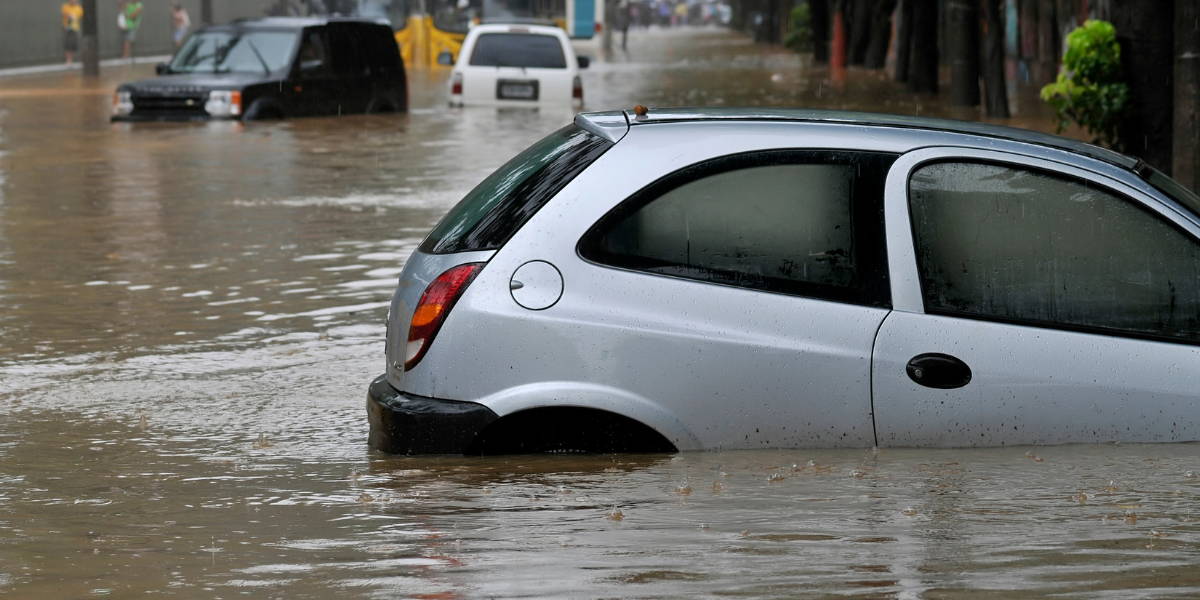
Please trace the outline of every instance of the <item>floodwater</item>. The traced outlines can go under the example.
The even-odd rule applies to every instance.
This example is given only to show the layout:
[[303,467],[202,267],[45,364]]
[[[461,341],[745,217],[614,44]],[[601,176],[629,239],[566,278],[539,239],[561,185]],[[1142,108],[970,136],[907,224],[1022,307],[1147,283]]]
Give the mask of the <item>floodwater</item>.
[[[506,158],[571,119],[571,111],[448,110],[443,103],[444,71],[413,72],[411,113],[250,124],[108,124],[108,96],[116,82],[152,71],[142,65],[110,69],[99,83],[64,74],[0,79],[0,430],[0,597],[360,598],[593,597],[854,597],[859,598],[1196,597],[1200,585],[1200,445],[1121,445],[959,450],[744,451],[655,456],[386,457],[367,452],[365,387],[383,368],[383,321],[390,291],[407,255],[452,202]],[[902,92],[878,74],[853,70],[838,82],[785,51],[752,46],[743,37],[716,29],[633,33],[629,52],[596,61],[584,77],[589,109],[652,105],[797,105],[975,117]],[[1048,129],[1051,118],[1029,101],[1014,124]]]

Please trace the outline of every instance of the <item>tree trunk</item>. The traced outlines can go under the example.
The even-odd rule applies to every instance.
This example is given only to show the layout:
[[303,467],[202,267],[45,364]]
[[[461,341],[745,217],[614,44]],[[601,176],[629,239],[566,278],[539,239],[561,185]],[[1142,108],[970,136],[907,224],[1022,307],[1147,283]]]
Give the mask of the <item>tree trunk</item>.
[[828,0],[809,0],[812,35],[814,63],[823,64],[829,62],[829,36],[830,20]]
[[848,0],[846,4],[847,8],[846,16],[848,29],[849,63],[853,65],[863,65],[872,32],[871,24],[872,18],[872,0]]
[[1051,83],[1056,78],[1059,66],[1059,49],[1057,29],[1057,20],[1053,2],[1034,2],[1037,7],[1038,29],[1038,56],[1036,64],[1035,76],[1040,83]]
[[863,66],[873,69],[882,69],[886,63],[888,49],[892,33],[892,16],[896,6],[896,0],[880,0],[874,5],[871,23],[870,38]]
[[982,68],[986,94],[986,115],[995,118],[1006,118],[1010,117],[1005,76],[1004,37],[1004,29],[1000,13],[1000,0],[983,0],[983,7],[986,30],[983,54],[984,59]]
[[913,4],[910,32],[908,79],[908,87],[910,91],[918,93],[938,93],[938,16],[937,5],[934,0],[915,0]]
[[900,0],[899,9],[896,14],[898,19],[896,47],[896,60],[894,78],[896,82],[907,82],[909,75],[910,61],[912,11],[914,0]]
[[1172,123],[1174,31],[1175,23],[1173,17],[1174,0],[1143,0],[1136,3],[1122,3],[1114,6],[1113,22],[1120,43],[1123,74],[1130,87],[1130,103],[1118,129],[1122,150],[1139,157],[1158,169],[1169,172],[1172,166]]
[[1200,190],[1200,154],[1196,151],[1200,140],[1200,117],[1197,110],[1200,103],[1200,0],[1175,0],[1175,12],[1174,119],[1173,163],[1172,170],[1174,178],[1194,191]]
[[962,106],[976,106],[980,103],[979,84],[979,21],[976,0],[949,0],[946,5],[947,43],[947,54],[950,64],[951,82],[950,99],[952,104]]

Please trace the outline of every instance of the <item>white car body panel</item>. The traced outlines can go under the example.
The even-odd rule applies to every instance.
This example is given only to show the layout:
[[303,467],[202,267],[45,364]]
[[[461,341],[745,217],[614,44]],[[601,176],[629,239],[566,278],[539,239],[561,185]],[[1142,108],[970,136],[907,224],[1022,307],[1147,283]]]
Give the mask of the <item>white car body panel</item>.
[[[475,26],[469,30],[453,69],[449,84],[450,104],[460,106],[534,107],[539,106],[572,106],[573,81],[579,74],[578,59],[569,39],[563,31],[556,27],[532,25],[508,25],[491,24]],[[480,36],[486,34],[504,34],[509,33],[524,33],[550,36],[556,38],[562,46],[567,68],[541,68],[478,66],[470,65],[470,59]],[[539,89],[537,101],[502,99],[497,98],[497,87],[500,80],[525,81],[536,81]],[[453,94],[454,80],[461,76],[462,94]]]
[[[1133,339],[924,314],[908,212],[907,174],[920,163],[943,156],[1016,163],[1093,180],[1137,200],[1200,240],[1200,219],[1121,167],[1064,150],[1018,141],[927,129],[802,121],[706,120],[637,124],[623,131],[610,114],[589,125],[616,144],[569,183],[498,250],[441,255],[415,254],[402,277],[426,282],[451,265],[487,259],[488,263],[455,306],[422,362],[407,373],[389,364],[389,382],[407,394],[483,404],[500,417],[539,407],[572,406],[602,409],[634,419],[658,431],[679,449],[790,447],[956,446],[1113,441],[1200,440],[1200,346]],[[575,245],[595,222],[628,197],[666,174],[707,159],[742,152],[782,148],[867,150],[900,154],[887,177],[884,206],[892,309],[845,304],[639,272],[591,263],[580,256]],[[936,390],[916,385],[904,371],[911,356],[938,351],[961,358],[972,368],[975,378],[962,389]],[[516,271],[531,261],[545,261],[561,272],[561,297],[533,311],[515,302],[511,287]],[[400,290],[391,317],[406,324],[420,286]],[[389,353],[400,352],[402,332],[395,326],[389,336]]]
[[[989,446],[1019,444],[1182,441],[1200,439],[1200,347],[981,320],[924,314],[909,211],[908,182],[912,172],[929,161],[946,158],[976,160],[1040,169],[1097,182],[1134,199],[1200,240],[1200,227],[1176,208],[1107,174],[1020,154],[954,147],[918,149],[903,156],[891,167],[884,192],[894,313],[884,322],[875,345],[874,400],[878,441],[881,446]],[[923,353],[941,353],[956,357],[972,368],[972,381],[958,389],[933,389],[916,384],[906,375],[908,360]]]

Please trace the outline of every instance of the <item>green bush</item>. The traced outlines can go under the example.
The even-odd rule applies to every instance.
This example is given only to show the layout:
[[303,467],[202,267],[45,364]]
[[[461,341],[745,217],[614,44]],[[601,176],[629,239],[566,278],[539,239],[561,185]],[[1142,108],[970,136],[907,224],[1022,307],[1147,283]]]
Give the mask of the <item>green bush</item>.
[[1044,86],[1040,96],[1056,110],[1060,134],[1070,122],[1075,122],[1093,136],[1093,142],[1114,148],[1120,148],[1117,126],[1128,103],[1129,88],[1122,80],[1120,64],[1120,47],[1116,41],[1115,30],[1111,23],[1097,20],[1087,20],[1084,24],[1071,32],[1067,39],[1067,48],[1060,71],[1055,82]]
[[789,29],[784,41],[784,45],[798,52],[807,52],[813,49],[811,18],[808,2],[802,2],[791,9]]

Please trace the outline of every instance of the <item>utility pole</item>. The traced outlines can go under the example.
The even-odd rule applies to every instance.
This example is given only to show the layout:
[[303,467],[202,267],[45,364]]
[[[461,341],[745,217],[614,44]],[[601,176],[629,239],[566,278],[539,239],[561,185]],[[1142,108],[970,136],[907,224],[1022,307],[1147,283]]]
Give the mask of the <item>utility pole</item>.
[[213,19],[212,0],[201,0],[201,22],[206,25],[210,25],[213,24]]
[[97,0],[83,0],[82,4],[84,11],[82,24],[81,49],[81,57],[84,76],[93,77],[99,77],[99,54],[98,33]]

